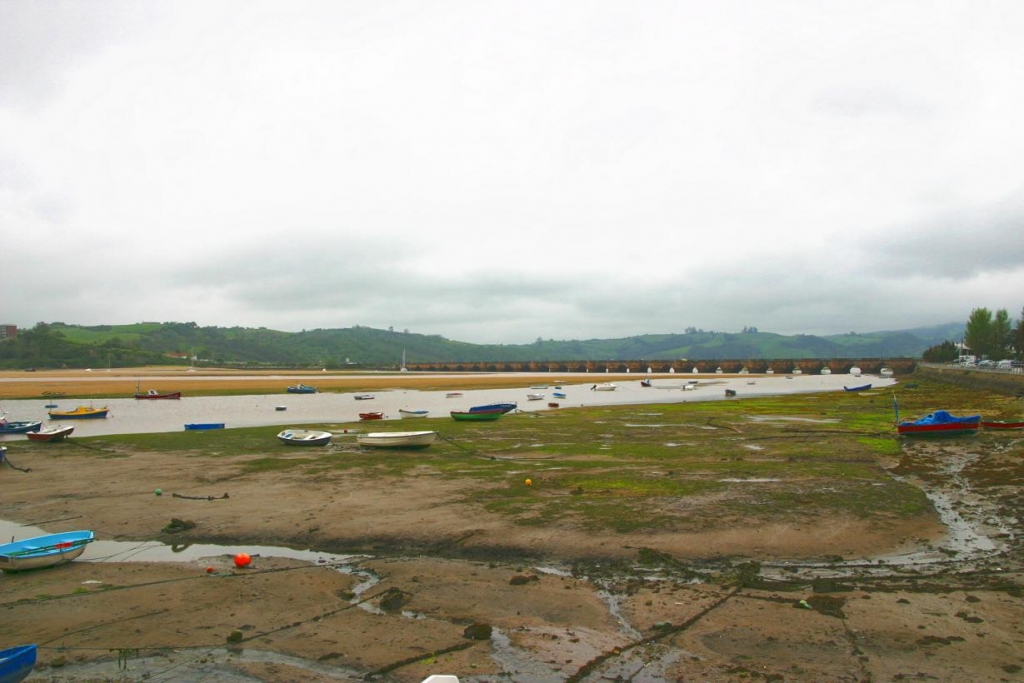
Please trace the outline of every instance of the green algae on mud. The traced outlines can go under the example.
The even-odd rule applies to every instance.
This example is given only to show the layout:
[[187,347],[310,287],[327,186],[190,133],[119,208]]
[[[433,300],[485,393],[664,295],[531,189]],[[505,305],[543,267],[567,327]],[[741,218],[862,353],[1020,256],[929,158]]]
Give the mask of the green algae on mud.
[[[463,483],[460,501],[528,526],[572,525],[584,529],[614,531],[704,531],[740,523],[752,525],[822,516],[850,517],[880,523],[929,515],[933,508],[919,488],[891,476],[889,469],[900,459],[901,445],[893,427],[892,395],[888,392],[862,394],[832,392],[669,404],[618,405],[511,414],[491,424],[444,422],[438,441],[427,450],[372,452],[355,445],[356,422],[310,425],[335,432],[335,442],[325,448],[296,449],[281,445],[275,438],[278,426],[210,431],[106,436],[76,439],[76,453],[112,458],[126,452],[159,451],[237,460],[239,474],[284,471],[322,477],[336,472],[372,481],[425,473]],[[939,405],[953,411],[999,402],[1000,398],[926,381],[915,392],[899,391],[901,408],[912,412]]]

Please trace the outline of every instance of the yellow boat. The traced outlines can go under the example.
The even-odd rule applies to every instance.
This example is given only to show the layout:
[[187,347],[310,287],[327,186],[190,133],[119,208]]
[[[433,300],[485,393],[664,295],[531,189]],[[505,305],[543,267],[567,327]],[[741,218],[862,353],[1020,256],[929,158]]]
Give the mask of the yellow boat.
[[108,415],[108,407],[98,408],[80,406],[70,411],[61,411],[51,410],[48,412],[50,419],[91,419],[106,418]]

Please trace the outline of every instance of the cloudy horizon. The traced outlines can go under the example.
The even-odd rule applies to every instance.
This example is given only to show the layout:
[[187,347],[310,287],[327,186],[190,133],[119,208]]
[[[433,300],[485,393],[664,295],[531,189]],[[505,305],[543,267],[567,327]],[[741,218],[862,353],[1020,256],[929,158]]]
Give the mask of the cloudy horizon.
[[298,330],[353,327],[391,328],[478,344],[623,337],[699,329],[821,335],[907,329],[967,320],[973,308],[1005,309],[1017,320],[1024,304],[1024,131],[1024,94],[1017,84],[1024,69],[1024,4],[1013,2],[716,3],[510,2],[182,2],[0,2],[0,224],[5,292],[0,323],[127,324],[144,321]]

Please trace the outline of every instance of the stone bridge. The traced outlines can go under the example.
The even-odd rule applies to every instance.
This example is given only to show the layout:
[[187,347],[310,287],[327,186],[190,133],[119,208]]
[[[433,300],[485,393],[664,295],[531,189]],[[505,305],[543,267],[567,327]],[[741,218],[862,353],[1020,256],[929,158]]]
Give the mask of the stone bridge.
[[871,359],[822,359],[774,360],[758,359],[736,360],[643,360],[583,361],[478,362],[457,362],[411,363],[406,366],[409,371],[436,372],[512,372],[535,373],[551,372],[574,373],[622,373],[655,374],[686,373],[713,374],[720,369],[724,373],[738,373],[744,370],[753,374],[771,372],[781,374],[791,374],[797,371],[804,374],[819,374],[826,367],[834,374],[848,374],[851,368],[859,367],[863,373],[876,374],[884,367],[891,368],[897,375],[911,374],[919,360],[910,358]]

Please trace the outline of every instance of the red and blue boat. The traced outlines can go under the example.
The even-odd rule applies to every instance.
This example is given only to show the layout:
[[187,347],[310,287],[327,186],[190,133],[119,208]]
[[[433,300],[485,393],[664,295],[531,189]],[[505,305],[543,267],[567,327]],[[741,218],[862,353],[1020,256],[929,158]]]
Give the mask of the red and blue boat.
[[943,410],[938,410],[914,421],[907,421],[897,422],[897,429],[900,436],[953,436],[977,433],[981,425],[981,415],[958,417]]

